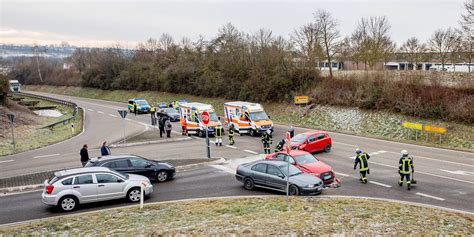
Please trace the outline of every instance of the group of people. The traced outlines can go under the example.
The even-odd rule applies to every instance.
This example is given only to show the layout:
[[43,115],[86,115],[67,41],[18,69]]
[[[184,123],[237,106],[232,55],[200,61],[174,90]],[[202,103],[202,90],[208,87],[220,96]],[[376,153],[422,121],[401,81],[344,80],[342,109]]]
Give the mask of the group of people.
[[[414,166],[413,158],[409,156],[408,150],[401,150],[401,157],[399,160],[399,167],[398,172],[400,177],[398,182],[399,186],[403,186],[405,180],[406,182],[408,190],[411,190],[411,184],[415,182],[413,178]],[[370,172],[368,161],[370,159],[370,155],[364,152],[362,152],[358,147],[356,150],[356,154],[354,166],[355,171],[359,166],[360,178],[360,182],[364,183],[368,183],[367,176]]]
[[[90,160],[88,150],[88,145],[86,144],[85,143],[80,151],[80,158],[82,166],[84,167],[88,162]],[[101,153],[101,156],[104,156],[111,155],[111,151],[109,146],[107,145],[107,141],[104,141],[100,149]]]
[[172,126],[170,117],[165,113],[161,112],[157,112],[154,106],[152,105],[151,104],[150,111],[152,123],[154,125],[158,124],[160,136],[162,138],[165,133],[167,138],[170,138],[172,129]]

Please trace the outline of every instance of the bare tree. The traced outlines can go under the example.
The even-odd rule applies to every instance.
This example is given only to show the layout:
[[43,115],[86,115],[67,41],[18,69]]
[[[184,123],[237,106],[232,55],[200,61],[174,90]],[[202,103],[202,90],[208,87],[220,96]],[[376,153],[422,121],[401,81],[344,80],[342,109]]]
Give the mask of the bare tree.
[[364,22],[360,22],[357,27],[355,31],[352,34],[349,39],[350,47],[350,52],[351,60],[356,63],[356,67],[357,71],[359,68],[359,64],[362,60],[366,66],[367,60],[366,53],[369,51],[365,50],[368,41],[367,28],[367,27]]
[[378,17],[363,18],[359,24],[359,28],[363,28],[365,32],[363,32],[364,37],[363,44],[363,49],[365,56],[366,60],[371,68],[375,68],[375,65],[379,62],[386,59],[386,57],[393,49],[394,45],[389,34],[391,27],[386,16]]
[[445,70],[445,66],[446,60],[449,56],[452,56],[456,48],[458,47],[459,37],[455,30],[449,28],[445,30],[439,29],[435,31],[430,40],[429,43],[431,50],[438,54],[438,56],[441,61],[443,71]]
[[332,65],[332,60],[337,48],[339,37],[340,39],[340,33],[338,29],[338,23],[336,19],[327,11],[323,10],[318,10],[314,15],[315,19],[315,23],[319,30],[319,35],[320,41],[325,51],[326,59],[328,61],[329,67],[330,78],[333,78]]
[[413,65],[413,70],[417,70],[417,66],[418,64],[422,59],[427,50],[426,44],[422,43],[420,43],[418,39],[415,37],[411,37],[413,38],[410,38],[401,46],[400,51],[405,54],[408,62]]
[[40,61],[39,59],[42,54],[46,52],[46,50],[45,48],[41,49],[39,45],[35,44],[34,44],[33,48],[35,57],[36,59],[37,66],[37,70],[39,77],[40,81],[43,82],[42,74],[40,68]]
[[174,45],[174,40],[172,36],[168,34],[164,33],[165,34],[162,34],[159,40],[159,42],[160,48],[164,50],[165,51],[169,51]]
[[306,67],[308,66],[313,67],[317,64],[315,63],[320,60],[322,54],[323,54],[321,46],[319,42],[318,33],[319,31],[316,25],[312,23],[309,23],[295,30],[293,34],[291,35],[291,39],[294,44],[297,51],[299,55],[304,57],[304,66]]
[[464,4],[464,6],[466,10],[465,14],[462,14],[460,23],[462,31],[461,33],[462,37],[462,48],[463,54],[465,58],[468,62],[469,63],[468,67],[468,71],[471,72],[471,66],[473,53],[474,35],[474,0],[467,0]]

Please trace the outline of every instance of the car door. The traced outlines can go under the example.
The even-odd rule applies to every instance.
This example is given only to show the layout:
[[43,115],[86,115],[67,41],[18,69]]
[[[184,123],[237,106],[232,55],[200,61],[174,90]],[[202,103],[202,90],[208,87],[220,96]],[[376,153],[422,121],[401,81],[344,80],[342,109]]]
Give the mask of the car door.
[[138,158],[130,158],[129,160],[133,168],[133,172],[132,173],[145,176],[149,178],[153,178],[154,174],[154,169],[152,168],[150,163],[146,160]]
[[96,174],[95,174],[97,182],[97,186],[98,200],[105,200],[122,198],[125,194],[124,193],[125,183],[123,179],[115,175],[108,173],[98,173]]
[[252,177],[256,185],[266,186],[266,176],[267,176],[266,172],[267,168],[267,164],[256,164],[251,168],[252,172]]
[[120,172],[127,173],[132,173],[134,170],[130,163],[131,162],[127,159],[119,159],[113,161],[107,162],[102,165],[103,167],[107,167],[115,170]]
[[87,174],[85,175],[79,175],[75,177],[74,182],[72,187],[74,191],[79,192],[80,196],[81,196],[80,201],[82,203],[88,202],[92,202],[97,200],[97,186],[95,182],[94,183],[93,175],[91,174]]
[[307,140],[306,151],[311,152],[313,152],[317,150],[317,142],[316,135],[312,135],[310,136],[309,136]]
[[286,190],[286,181],[285,177],[280,169],[276,166],[272,165],[268,165],[267,168],[267,176],[266,183],[268,187],[274,188],[280,190]]
[[328,136],[325,135],[327,134],[322,133],[318,133],[317,136],[317,140],[316,144],[317,142],[316,150],[318,151],[323,150],[328,141]]

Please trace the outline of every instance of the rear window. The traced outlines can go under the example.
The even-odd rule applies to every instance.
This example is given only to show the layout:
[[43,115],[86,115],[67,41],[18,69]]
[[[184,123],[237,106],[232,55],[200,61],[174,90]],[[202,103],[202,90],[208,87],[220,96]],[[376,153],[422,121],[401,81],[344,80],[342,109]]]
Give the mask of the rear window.
[[62,181],[61,183],[64,185],[72,185],[73,181],[73,178],[69,178],[67,179]]
[[55,175],[51,176],[48,180],[48,184],[52,184],[56,182],[56,180],[57,182],[59,178],[56,176]]

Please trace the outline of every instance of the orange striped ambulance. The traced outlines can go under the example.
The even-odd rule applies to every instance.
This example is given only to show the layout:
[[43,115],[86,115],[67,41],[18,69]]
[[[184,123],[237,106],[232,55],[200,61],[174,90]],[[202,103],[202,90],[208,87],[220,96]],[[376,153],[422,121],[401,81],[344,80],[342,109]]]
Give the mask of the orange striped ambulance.
[[212,105],[194,102],[187,103],[183,103],[179,104],[180,112],[180,120],[181,126],[186,126],[188,134],[195,134],[204,138],[205,134],[205,126],[202,122],[201,118],[201,114],[205,111],[209,112],[210,121],[208,125],[208,134],[212,136],[215,132],[215,127],[218,123],[218,117]]
[[273,128],[273,123],[268,116],[264,110],[263,106],[257,103],[244,102],[240,101],[233,102],[228,102],[224,104],[225,119],[225,123],[228,127],[231,124],[233,124],[236,131],[241,135],[246,133],[254,136],[261,133]]

